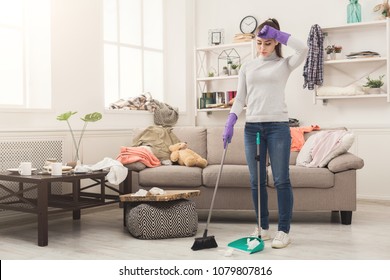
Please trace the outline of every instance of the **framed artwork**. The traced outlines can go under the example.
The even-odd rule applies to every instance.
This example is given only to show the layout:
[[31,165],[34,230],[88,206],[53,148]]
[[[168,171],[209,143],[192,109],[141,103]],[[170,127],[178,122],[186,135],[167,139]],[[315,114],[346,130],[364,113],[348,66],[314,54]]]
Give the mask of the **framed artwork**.
[[224,30],[222,29],[210,29],[209,32],[208,37],[208,41],[210,46],[215,45],[219,45],[224,43]]

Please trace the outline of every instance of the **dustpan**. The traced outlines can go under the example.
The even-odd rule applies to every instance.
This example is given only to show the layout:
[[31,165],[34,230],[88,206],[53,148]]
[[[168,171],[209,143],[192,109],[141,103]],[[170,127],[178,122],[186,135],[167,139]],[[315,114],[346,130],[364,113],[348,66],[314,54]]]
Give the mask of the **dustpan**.
[[[252,254],[263,250],[264,248],[264,242],[261,238],[252,236],[248,237],[246,237],[238,239],[229,243],[228,246],[236,250],[247,253]],[[257,241],[258,245],[254,247],[248,246],[248,242],[250,245],[250,242],[254,242]]]
[[[257,152],[257,156],[256,154],[258,176],[258,221],[259,235],[258,237],[254,236],[244,237],[236,240],[229,243],[228,246],[237,250],[240,251],[251,254],[261,251],[264,249],[264,242],[261,237],[260,234],[260,216],[261,218],[260,211],[260,134],[258,131],[256,136]],[[254,247],[252,243],[256,242],[258,244]]]

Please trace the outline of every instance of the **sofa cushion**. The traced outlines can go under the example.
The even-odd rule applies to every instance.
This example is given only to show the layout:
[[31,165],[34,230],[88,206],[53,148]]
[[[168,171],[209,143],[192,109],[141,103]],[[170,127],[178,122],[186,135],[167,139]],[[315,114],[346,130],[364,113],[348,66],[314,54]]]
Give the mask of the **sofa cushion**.
[[[244,127],[234,127],[234,134],[231,142],[228,146],[228,148],[225,160],[225,164],[242,165],[246,165],[245,151],[244,146]],[[223,140],[222,138],[224,127],[216,127],[212,128],[207,128],[207,159],[209,164],[220,164],[223,152]]]
[[[290,166],[290,181],[293,188],[330,188],[334,186],[335,181],[334,174],[326,168],[312,168],[297,166]],[[268,186],[275,187],[272,172],[271,166],[267,169]]]
[[329,162],[327,168],[331,171],[335,173],[344,171],[352,169],[359,169],[363,168],[364,164],[364,160],[348,152],[336,157]]
[[173,129],[173,133],[179,138],[181,142],[187,142],[189,148],[199,154],[201,157],[206,158],[207,155],[206,138],[207,137],[206,128],[200,127],[174,127]]
[[[354,135],[351,133],[344,130],[330,130],[326,131],[321,131],[307,139],[301,150],[298,155],[296,161],[296,165],[310,167],[324,167],[328,164],[331,159],[348,151],[348,149],[352,146],[354,139]],[[316,155],[313,159],[313,154],[316,149]],[[337,136],[337,144],[335,141]]]
[[[223,186],[224,187],[250,187],[249,172],[247,165],[224,165],[222,170],[221,179],[220,177],[219,187]],[[207,187],[215,187],[220,167],[219,163],[218,165],[210,165],[203,169],[203,185]]]
[[198,187],[202,185],[202,169],[197,167],[190,167],[175,165],[170,166],[162,166],[151,168],[147,168],[139,172],[139,185],[142,187],[149,187],[172,188],[187,188]]

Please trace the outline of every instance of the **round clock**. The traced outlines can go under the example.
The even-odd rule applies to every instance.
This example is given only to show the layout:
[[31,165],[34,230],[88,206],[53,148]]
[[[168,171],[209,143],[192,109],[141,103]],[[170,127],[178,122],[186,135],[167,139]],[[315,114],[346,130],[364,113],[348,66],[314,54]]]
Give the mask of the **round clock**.
[[256,30],[257,26],[257,21],[255,17],[251,16],[247,16],[243,18],[240,23],[240,29],[242,33],[252,33]]

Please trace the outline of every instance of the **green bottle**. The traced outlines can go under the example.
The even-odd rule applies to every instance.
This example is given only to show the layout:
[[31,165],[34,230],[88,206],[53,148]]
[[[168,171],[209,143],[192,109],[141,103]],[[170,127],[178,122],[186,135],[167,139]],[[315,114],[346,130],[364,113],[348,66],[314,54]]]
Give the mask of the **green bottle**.
[[361,22],[361,6],[358,2],[358,0],[349,0],[350,4],[348,4],[347,9],[347,23],[352,23]]

